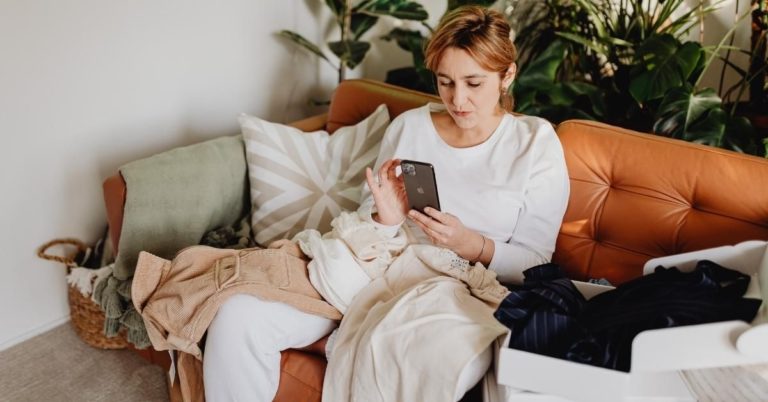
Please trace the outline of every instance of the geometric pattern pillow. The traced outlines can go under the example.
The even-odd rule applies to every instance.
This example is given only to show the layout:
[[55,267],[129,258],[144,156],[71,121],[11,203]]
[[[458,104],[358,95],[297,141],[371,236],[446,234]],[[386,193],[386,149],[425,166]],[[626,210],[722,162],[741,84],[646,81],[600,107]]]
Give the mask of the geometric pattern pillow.
[[291,238],[301,230],[313,228],[325,233],[331,229],[330,223],[343,209],[352,211],[358,208],[366,167],[373,166],[378,155],[381,140],[390,120],[386,105],[380,105],[369,117],[354,126],[341,127],[332,136],[324,131],[306,133],[292,127],[266,121],[257,117],[244,114],[239,117],[246,151],[252,212],[251,221],[256,242],[264,247],[276,239]]

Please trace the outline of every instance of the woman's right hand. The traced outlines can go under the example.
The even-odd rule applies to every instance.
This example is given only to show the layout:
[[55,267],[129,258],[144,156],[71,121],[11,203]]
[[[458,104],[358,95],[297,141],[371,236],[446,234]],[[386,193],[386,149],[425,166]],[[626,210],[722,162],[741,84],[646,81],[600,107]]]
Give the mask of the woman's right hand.
[[378,214],[374,219],[380,223],[386,225],[395,225],[403,222],[408,211],[408,203],[402,176],[396,174],[396,168],[400,163],[400,159],[391,159],[384,162],[380,168],[377,175],[374,174],[371,168],[366,168],[366,179],[374,200]]

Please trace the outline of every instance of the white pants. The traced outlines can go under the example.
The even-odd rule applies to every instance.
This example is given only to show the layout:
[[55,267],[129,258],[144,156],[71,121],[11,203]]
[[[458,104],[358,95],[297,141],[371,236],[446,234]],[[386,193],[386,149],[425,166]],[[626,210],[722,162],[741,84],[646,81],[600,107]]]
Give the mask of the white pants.
[[[303,347],[312,344],[331,332],[336,326],[335,321],[302,312],[284,303],[264,301],[249,295],[234,295],[222,305],[208,328],[203,363],[205,397],[208,402],[229,401],[272,401],[278,389],[280,370],[280,352],[286,349]],[[490,347],[465,367],[459,378],[455,395],[457,401],[482,378],[491,363],[492,355]]]
[[279,383],[281,351],[285,349],[303,347],[313,343],[329,333],[337,326],[332,320],[302,312],[284,303],[264,301],[249,295],[234,295],[221,306],[209,327],[204,351],[203,368],[205,395],[207,402],[230,401],[273,401]]

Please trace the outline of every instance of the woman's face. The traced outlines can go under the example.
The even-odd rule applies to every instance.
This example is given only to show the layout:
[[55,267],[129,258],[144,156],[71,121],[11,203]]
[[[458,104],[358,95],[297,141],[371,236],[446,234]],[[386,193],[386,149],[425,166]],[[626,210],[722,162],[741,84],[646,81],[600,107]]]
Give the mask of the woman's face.
[[502,111],[499,105],[502,83],[498,72],[489,71],[480,66],[465,50],[452,47],[445,50],[441,58],[436,72],[439,94],[449,113],[457,125],[463,129],[471,129],[488,122]]

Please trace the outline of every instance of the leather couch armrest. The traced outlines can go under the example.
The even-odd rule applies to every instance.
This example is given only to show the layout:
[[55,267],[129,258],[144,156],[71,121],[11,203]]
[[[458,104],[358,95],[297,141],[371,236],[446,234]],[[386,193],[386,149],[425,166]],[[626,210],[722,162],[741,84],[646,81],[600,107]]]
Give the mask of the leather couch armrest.
[[119,172],[106,179],[103,183],[103,193],[107,218],[109,233],[114,251],[117,252],[121,232],[126,196],[126,185],[122,176]]
[[303,131],[308,132],[316,131],[325,129],[327,123],[328,117],[328,113],[313,116],[288,124],[293,127],[297,128]]

